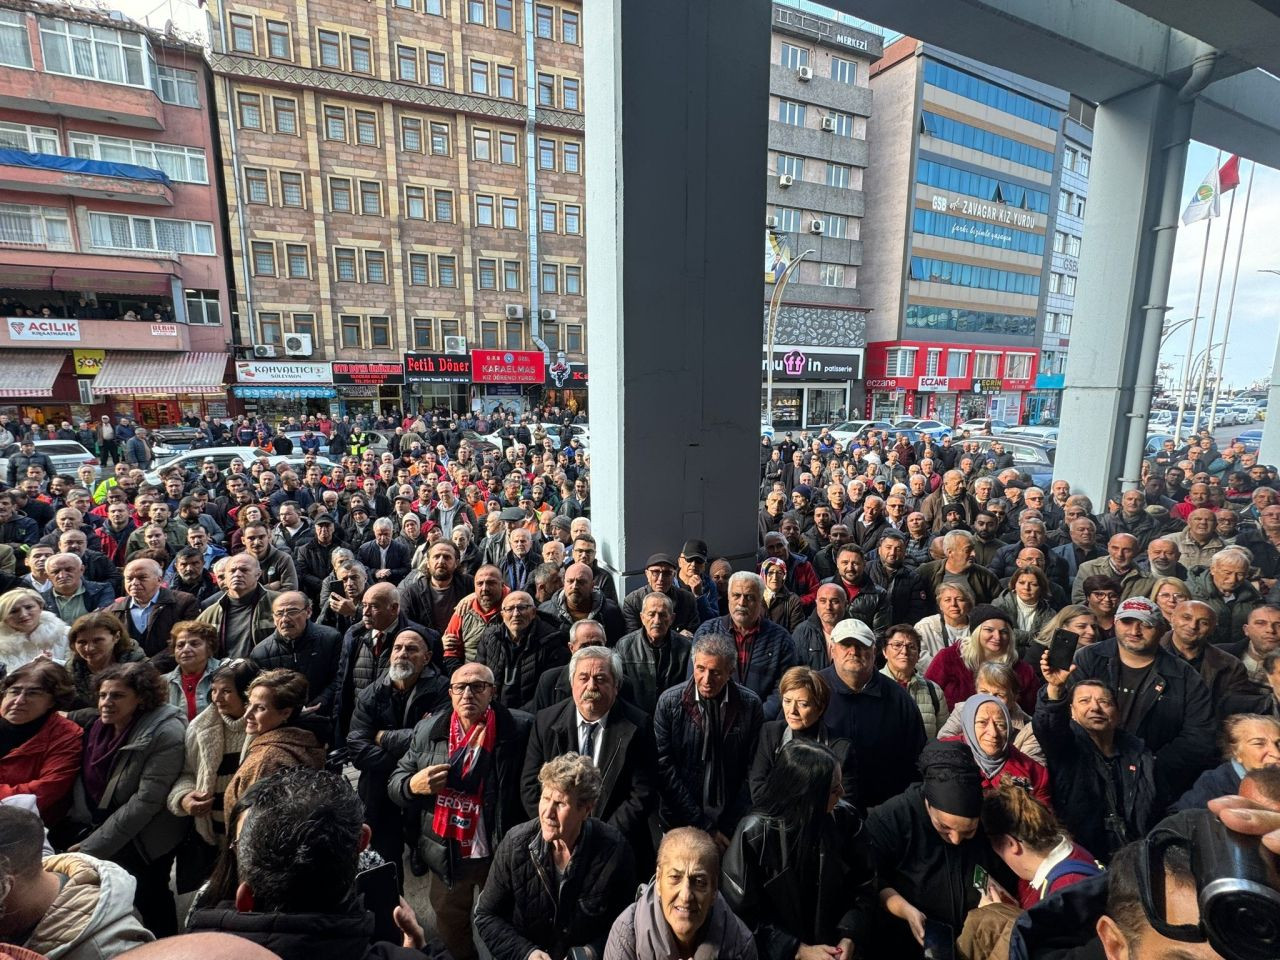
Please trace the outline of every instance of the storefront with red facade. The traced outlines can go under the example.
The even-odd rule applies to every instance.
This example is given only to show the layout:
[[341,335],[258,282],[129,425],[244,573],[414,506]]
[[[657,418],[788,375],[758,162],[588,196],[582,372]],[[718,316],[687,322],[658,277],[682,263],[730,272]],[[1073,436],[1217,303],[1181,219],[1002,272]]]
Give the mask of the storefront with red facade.
[[992,418],[1020,424],[1025,418],[1026,394],[1034,388],[1038,355],[1033,349],[1001,346],[920,341],[892,341],[867,344],[865,382],[866,399],[863,415],[870,419],[909,417],[934,419],[952,427],[972,418]]

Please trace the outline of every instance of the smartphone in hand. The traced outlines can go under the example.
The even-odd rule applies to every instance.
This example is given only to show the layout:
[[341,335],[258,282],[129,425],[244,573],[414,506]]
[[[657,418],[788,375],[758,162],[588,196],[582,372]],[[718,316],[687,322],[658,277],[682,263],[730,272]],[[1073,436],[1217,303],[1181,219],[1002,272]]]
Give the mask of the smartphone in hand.
[[1072,665],[1079,641],[1079,636],[1071,631],[1059,629],[1055,631],[1048,650],[1049,665],[1052,670],[1069,670]]

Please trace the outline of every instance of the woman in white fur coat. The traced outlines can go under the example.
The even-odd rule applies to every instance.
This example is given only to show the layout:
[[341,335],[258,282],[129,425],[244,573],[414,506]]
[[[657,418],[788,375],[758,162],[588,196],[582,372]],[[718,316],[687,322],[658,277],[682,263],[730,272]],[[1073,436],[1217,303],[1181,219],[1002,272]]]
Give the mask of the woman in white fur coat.
[[23,588],[10,591],[0,596],[0,665],[8,673],[43,655],[63,665],[69,656],[69,648],[67,639],[68,627],[57,615],[45,609],[43,595],[32,589]]

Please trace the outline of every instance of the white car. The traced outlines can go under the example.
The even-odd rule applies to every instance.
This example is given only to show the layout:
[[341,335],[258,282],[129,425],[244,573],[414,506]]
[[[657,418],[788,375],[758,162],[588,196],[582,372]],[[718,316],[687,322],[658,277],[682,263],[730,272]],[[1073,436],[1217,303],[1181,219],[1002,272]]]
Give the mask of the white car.
[[972,436],[989,436],[1000,435],[1011,426],[1005,421],[997,419],[975,418],[965,421],[956,428],[955,435],[961,434],[967,430]]
[[[78,442],[73,440],[35,440],[35,452],[49,457],[57,474],[74,477],[78,468],[83,464],[91,464],[95,469],[95,477],[101,474],[99,461],[93,454]],[[14,443],[0,451],[0,479],[8,480],[9,458],[20,454],[20,444]],[[25,477],[21,476],[15,479],[20,482]]]
[[233,460],[240,459],[248,466],[254,460],[262,456],[270,457],[274,456],[261,448],[246,446],[227,446],[190,450],[168,459],[155,462],[146,475],[147,482],[154,485],[161,484],[161,472],[173,466],[180,466],[191,473],[200,474],[203,462],[206,457],[212,457],[221,472],[227,471]]

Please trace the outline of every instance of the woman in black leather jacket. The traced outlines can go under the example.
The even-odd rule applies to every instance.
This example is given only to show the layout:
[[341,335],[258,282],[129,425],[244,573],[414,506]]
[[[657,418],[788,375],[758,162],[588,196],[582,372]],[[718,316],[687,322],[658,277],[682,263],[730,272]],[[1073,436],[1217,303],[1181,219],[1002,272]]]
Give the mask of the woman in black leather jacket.
[[875,879],[871,861],[859,836],[862,821],[854,807],[844,801],[840,764],[829,748],[810,740],[793,740],[782,747],[759,799],[739,825],[723,860],[720,891],[737,915],[753,930],[760,960],[848,960],[865,946],[875,902]]

